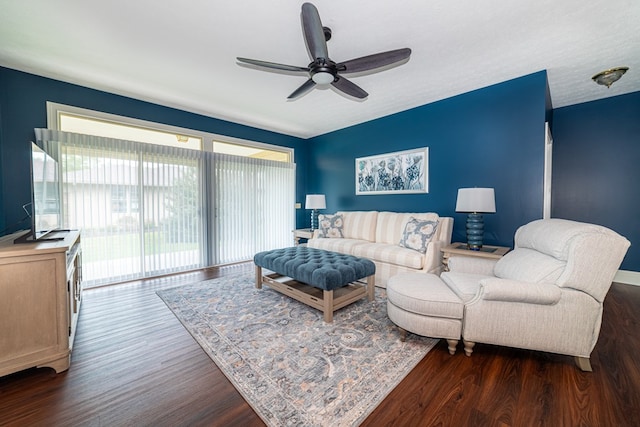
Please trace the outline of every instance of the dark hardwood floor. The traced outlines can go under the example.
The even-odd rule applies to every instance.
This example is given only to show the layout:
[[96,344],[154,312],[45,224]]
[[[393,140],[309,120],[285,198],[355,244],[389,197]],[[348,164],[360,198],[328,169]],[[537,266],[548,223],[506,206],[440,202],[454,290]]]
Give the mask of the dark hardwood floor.
[[[59,375],[49,368],[27,370],[0,378],[0,426],[260,426],[265,425],[154,292],[160,289],[241,272],[254,272],[251,263],[89,290],[85,292],[70,369]],[[606,299],[601,335],[591,358],[593,373],[578,371],[571,357],[478,344],[472,357],[466,357],[460,348],[455,356],[449,356],[444,340],[439,343],[364,422],[367,426],[640,426],[640,343],[638,326],[640,318],[640,287],[614,284]]]

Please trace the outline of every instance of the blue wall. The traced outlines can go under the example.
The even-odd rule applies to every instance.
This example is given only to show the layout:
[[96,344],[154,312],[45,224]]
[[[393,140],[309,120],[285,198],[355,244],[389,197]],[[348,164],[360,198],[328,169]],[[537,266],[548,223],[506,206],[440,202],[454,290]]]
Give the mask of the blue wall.
[[[513,232],[518,226],[542,216],[542,205],[544,120],[552,121],[554,139],[553,216],[604,224],[624,235],[633,243],[621,268],[640,272],[640,251],[634,249],[640,242],[640,198],[635,187],[640,179],[640,92],[551,111],[546,72],[537,73],[307,140],[279,134],[161,106],[0,67],[0,231],[24,217],[22,207],[30,198],[28,141],[33,140],[33,127],[46,127],[46,100],[151,121],[295,148],[297,165],[297,201],[304,202],[305,193],[321,192],[327,195],[327,212],[346,210],[432,211],[455,218],[453,240],[464,241],[465,214],[454,213],[457,188],[484,186],[496,188],[497,213],[485,216],[486,228],[485,243],[513,246]],[[425,146],[430,148],[429,194],[355,196],[355,158]],[[309,226],[309,211],[297,210],[297,227]]]
[[553,137],[553,171],[552,216],[600,224],[613,229],[631,241],[631,246],[620,269],[640,271],[640,180],[640,91],[629,94],[562,108],[554,110]]
[[[34,139],[34,128],[47,127],[46,110],[46,101],[50,101],[129,117],[245,139],[294,148],[297,163],[303,165],[307,163],[308,143],[302,139],[237,124],[112,94],[0,67],[0,150],[0,205],[2,209],[0,220],[0,231],[9,226],[8,232],[26,228],[28,224],[12,226],[26,215],[21,206],[30,201],[29,160],[29,147],[28,142]],[[297,200],[303,201],[306,186],[305,174],[300,171],[305,169],[299,167],[297,174]],[[304,222],[304,210],[297,210],[297,223]]]
[[[465,226],[466,214],[455,214],[457,189],[463,187],[494,187],[496,195],[496,214],[485,215],[485,243],[512,246],[514,232],[520,225],[542,217],[543,205],[544,126],[548,108],[546,72],[543,71],[369,122],[313,138],[308,179],[309,191],[327,194],[327,213],[339,210],[384,210],[406,212],[436,212],[443,216],[455,217],[453,241],[466,241]],[[429,193],[400,195],[355,195],[355,158],[429,146]]]

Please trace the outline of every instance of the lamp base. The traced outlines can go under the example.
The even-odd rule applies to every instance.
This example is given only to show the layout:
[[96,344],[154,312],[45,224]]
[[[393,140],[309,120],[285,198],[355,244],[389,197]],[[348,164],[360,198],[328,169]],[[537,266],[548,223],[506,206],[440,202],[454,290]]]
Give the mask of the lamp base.
[[313,231],[317,228],[315,224],[317,217],[317,209],[312,209],[311,212],[311,224],[310,228],[312,232]]
[[466,225],[467,245],[468,249],[478,251],[482,248],[483,242],[484,227],[483,216],[482,214],[474,213],[469,213],[467,218]]

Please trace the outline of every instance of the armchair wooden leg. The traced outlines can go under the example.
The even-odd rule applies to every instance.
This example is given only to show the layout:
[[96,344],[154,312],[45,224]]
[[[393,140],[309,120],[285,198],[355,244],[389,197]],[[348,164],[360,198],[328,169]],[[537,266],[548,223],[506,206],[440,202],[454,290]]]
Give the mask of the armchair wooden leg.
[[592,368],[590,363],[590,359],[588,358],[575,356],[574,359],[576,364],[582,371],[591,372],[592,372]]
[[454,355],[456,351],[457,343],[458,345],[459,340],[451,339],[447,339],[448,346],[448,350],[451,355]]
[[476,344],[477,343],[464,340],[463,339],[464,349],[466,356],[471,356],[472,352],[473,352],[473,348]]
[[398,327],[398,328],[400,332],[400,338],[401,342],[405,342],[406,340],[407,335],[407,331],[405,329]]

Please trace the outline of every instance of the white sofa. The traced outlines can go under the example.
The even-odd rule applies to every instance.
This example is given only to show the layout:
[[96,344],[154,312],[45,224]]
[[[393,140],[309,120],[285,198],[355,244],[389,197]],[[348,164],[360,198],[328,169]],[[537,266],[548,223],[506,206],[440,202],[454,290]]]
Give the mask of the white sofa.
[[[334,238],[319,238],[319,230],[315,230],[313,238],[308,240],[308,246],[370,259],[376,264],[376,286],[386,288],[387,280],[398,273],[409,272],[420,272],[438,274],[442,271],[442,257],[441,248],[450,244],[453,225],[453,218],[447,217],[440,217],[435,213],[406,213],[367,211],[341,211],[334,214],[342,216],[342,237]],[[407,224],[412,217],[421,220],[427,220],[437,222],[436,230],[427,245],[424,253],[399,245]]]

